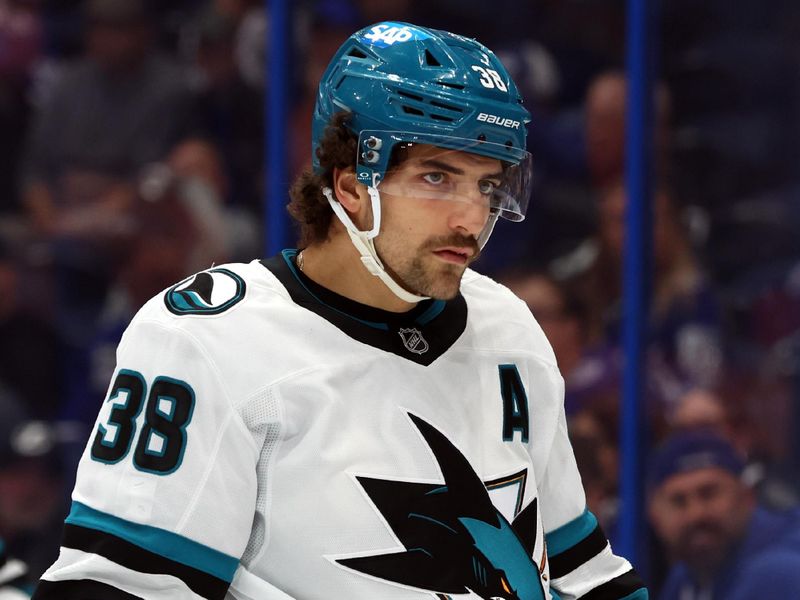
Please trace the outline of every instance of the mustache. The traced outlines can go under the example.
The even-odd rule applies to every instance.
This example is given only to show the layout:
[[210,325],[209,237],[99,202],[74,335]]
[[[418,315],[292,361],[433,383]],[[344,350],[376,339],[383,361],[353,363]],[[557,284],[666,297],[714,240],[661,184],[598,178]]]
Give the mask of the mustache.
[[681,545],[687,544],[693,536],[699,533],[706,533],[718,536],[722,535],[723,529],[720,524],[710,521],[702,521],[686,527],[680,534],[679,539]]
[[444,246],[452,246],[458,248],[464,248],[472,251],[472,260],[477,259],[480,254],[480,248],[476,237],[474,236],[454,233],[449,235],[441,236],[428,240],[425,244],[425,249],[432,249]]

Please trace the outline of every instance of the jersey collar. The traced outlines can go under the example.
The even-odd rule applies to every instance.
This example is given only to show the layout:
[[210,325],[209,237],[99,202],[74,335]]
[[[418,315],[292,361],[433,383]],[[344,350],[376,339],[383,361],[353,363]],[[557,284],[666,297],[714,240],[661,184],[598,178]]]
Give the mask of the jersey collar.
[[425,366],[429,365],[450,348],[462,334],[466,326],[467,305],[460,292],[454,299],[447,301],[430,299],[419,302],[415,307],[404,313],[396,313],[361,304],[331,291],[314,282],[299,270],[296,265],[297,249],[288,249],[275,256],[261,261],[262,265],[272,272],[285,287],[295,303],[321,316],[353,339]]

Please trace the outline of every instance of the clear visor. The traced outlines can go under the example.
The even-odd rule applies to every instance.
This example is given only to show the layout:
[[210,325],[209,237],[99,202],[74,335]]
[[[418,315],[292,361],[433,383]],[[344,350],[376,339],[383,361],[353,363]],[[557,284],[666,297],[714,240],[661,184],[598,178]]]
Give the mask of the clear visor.
[[388,136],[393,143],[391,155],[386,158],[388,163],[378,186],[380,192],[395,196],[423,199],[475,203],[486,206],[491,214],[514,221],[524,220],[531,192],[532,159],[530,153],[500,144],[460,138],[363,131],[359,141],[359,165],[379,169],[382,162],[380,154],[387,144],[383,142]]

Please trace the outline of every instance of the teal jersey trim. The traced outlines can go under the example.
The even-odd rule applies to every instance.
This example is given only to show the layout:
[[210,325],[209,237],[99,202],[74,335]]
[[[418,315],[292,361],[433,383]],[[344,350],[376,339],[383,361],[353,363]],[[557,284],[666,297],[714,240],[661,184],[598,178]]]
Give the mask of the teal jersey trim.
[[388,332],[389,328],[387,324],[367,321],[354,317],[335,308],[324,302],[306,286],[297,272],[294,262],[292,260],[299,252],[295,249],[284,249],[281,253],[288,266],[297,280],[301,285],[318,303],[328,307],[336,312],[370,327]]
[[632,593],[619,600],[649,600],[649,594],[647,588],[642,588]]
[[586,508],[582,515],[570,522],[545,535],[546,542],[548,550],[548,554],[551,558],[561,553],[576,545],[590,534],[599,525],[596,517]]
[[73,500],[70,512],[65,521],[69,524],[97,530],[113,535],[153,553],[209,574],[228,583],[232,580],[239,563],[238,559],[177,534],[163,529],[136,523],[99,511]]
[[416,323],[420,325],[426,325],[434,319],[444,310],[446,303],[444,300],[435,300],[432,304],[426,311],[415,320]]

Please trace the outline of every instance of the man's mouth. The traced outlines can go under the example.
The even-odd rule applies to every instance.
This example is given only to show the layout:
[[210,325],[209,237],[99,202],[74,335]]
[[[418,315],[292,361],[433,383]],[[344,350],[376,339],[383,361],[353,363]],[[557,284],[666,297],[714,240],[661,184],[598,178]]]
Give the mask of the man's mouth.
[[465,265],[469,263],[474,253],[470,248],[451,246],[435,249],[434,254],[442,260],[449,263],[461,265]]

